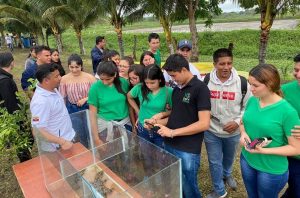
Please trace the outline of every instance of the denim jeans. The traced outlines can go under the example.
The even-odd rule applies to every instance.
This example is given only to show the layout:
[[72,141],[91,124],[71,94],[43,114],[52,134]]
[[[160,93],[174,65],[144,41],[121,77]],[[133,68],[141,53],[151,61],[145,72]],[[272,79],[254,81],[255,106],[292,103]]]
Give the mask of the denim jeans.
[[223,178],[231,175],[232,171],[232,167],[234,160],[237,146],[239,142],[240,135],[235,136],[226,138],[222,138],[215,135],[211,131],[206,131],[204,135],[204,139],[206,147],[208,158],[209,166],[211,177],[213,184],[214,190],[217,194],[222,195],[226,192],[224,183]]
[[89,148],[89,144],[90,140],[89,135],[89,130],[88,130],[86,113],[82,112],[80,113],[79,111],[87,110],[89,108],[87,103],[86,102],[83,106],[79,107],[75,104],[71,104],[67,99],[66,104],[66,106],[71,118],[73,128],[76,133],[76,138],[78,137],[81,144],[85,146],[87,148]]
[[163,139],[156,131],[150,130],[150,131],[144,128],[140,122],[138,124],[137,132],[138,130],[138,135],[148,141],[156,145],[161,148],[164,148],[164,144]]
[[169,152],[181,159],[182,173],[182,175],[183,197],[188,198],[201,198],[201,194],[198,185],[197,174],[200,167],[200,154],[196,154],[184,152],[176,149],[166,144],[165,149]]
[[278,198],[278,195],[285,185],[288,179],[288,175],[289,175],[288,171],[282,174],[272,174],[260,171],[255,169],[250,166],[242,154],[241,153],[240,161],[242,176],[247,192],[249,198]]
[[289,167],[289,171],[288,188],[282,197],[283,198],[300,198],[300,159],[296,159],[291,157],[288,157]]

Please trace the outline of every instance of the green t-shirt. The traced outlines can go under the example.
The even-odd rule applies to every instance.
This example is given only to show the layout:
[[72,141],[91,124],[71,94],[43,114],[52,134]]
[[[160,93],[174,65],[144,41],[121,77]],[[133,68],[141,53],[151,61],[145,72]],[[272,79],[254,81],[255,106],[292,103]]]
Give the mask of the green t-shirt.
[[[125,118],[129,115],[128,111],[128,107],[126,95],[119,93],[115,87],[115,85],[109,86],[108,86],[104,84],[99,80],[91,86],[88,97],[88,104],[92,105],[96,107],[97,107],[98,115],[99,118],[109,121],[112,120],[120,120]],[[127,93],[129,89],[129,85],[126,79],[120,78],[122,90],[126,93]]]
[[[259,104],[259,98],[252,97],[248,100],[243,117],[243,121],[245,129],[251,140],[262,137],[272,137],[272,142],[266,147],[278,147],[283,146],[288,144],[287,137],[291,136],[291,129],[297,124],[299,124],[299,120],[298,115],[296,111],[287,101],[283,99],[279,101],[274,104],[261,108]],[[260,171],[265,172],[272,174],[283,174],[288,168],[288,164],[287,157],[283,156],[275,155],[260,154],[250,153],[243,148],[242,153],[249,165],[254,168]]]
[[161,64],[161,54],[159,49],[158,48],[154,54],[155,64],[159,66],[160,68]]
[[172,92],[173,90],[169,87],[161,87],[159,91],[154,95],[151,93],[148,94],[148,101],[144,100],[143,100],[141,88],[141,84],[138,84],[132,88],[130,92],[131,96],[134,98],[138,98],[140,102],[140,109],[138,117],[139,122],[143,125],[145,119],[149,119],[150,118],[154,115],[158,113],[166,111],[166,106],[168,103],[171,107],[172,105]]
[[[295,108],[298,113],[299,119],[300,117],[300,101],[299,103],[300,97],[300,86],[298,82],[296,80],[283,85],[282,88],[282,92],[283,90],[285,100],[286,100]],[[295,158],[300,159],[300,155],[296,156],[295,157]]]
[[286,100],[295,108],[298,113],[298,114],[300,118],[300,84],[299,86],[298,81],[292,81],[292,82],[282,85],[282,92],[283,90],[285,100]]

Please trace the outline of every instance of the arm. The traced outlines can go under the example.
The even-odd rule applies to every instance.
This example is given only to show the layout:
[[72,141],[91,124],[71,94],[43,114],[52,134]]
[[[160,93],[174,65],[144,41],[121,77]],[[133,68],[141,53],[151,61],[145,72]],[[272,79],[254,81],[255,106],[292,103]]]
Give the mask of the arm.
[[71,141],[68,141],[60,137],[55,136],[50,133],[44,128],[39,128],[40,133],[44,139],[45,139],[49,142],[59,144],[63,150],[66,150],[71,148],[73,144]]
[[293,129],[292,130],[292,136],[293,136],[298,139],[300,139],[300,124],[298,127],[297,125],[293,127],[295,128]]
[[155,126],[159,126],[161,128],[158,132],[161,136],[166,137],[171,137],[192,135],[202,132],[206,131],[209,127],[210,121],[210,111],[199,111],[198,114],[198,121],[191,124],[185,127],[180,128],[173,130],[172,130],[160,124],[156,124]]
[[288,145],[278,147],[268,148],[264,148],[259,145],[254,148],[256,149],[246,149],[250,152],[253,153],[257,153],[275,155],[288,156],[292,156],[299,155],[300,153],[300,146],[299,142],[295,137],[291,136],[289,137],[288,138]]
[[245,128],[242,120],[241,118],[240,127],[240,131],[241,135],[240,138],[240,144],[246,148],[247,144],[246,143],[246,139],[248,142],[252,142],[251,141],[245,130]]
[[129,107],[129,115],[132,126],[132,131],[135,135],[136,133],[136,121],[137,121],[135,117],[135,113],[133,108],[131,107]]
[[101,141],[99,138],[98,133],[97,116],[97,107],[94,106],[90,104],[89,106],[89,110],[90,122],[91,126],[92,136],[94,140],[95,146],[101,145],[102,142]]
[[134,110],[137,115],[138,115],[139,111],[139,108],[135,101],[130,92],[128,92],[127,95],[127,99],[129,104]]
[[3,100],[4,104],[4,105],[9,113],[13,113],[15,110],[19,109],[17,97],[15,91],[16,90],[12,88],[17,86],[14,84],[13,83],[11,79],[2,79],[1,88],[1,96]]

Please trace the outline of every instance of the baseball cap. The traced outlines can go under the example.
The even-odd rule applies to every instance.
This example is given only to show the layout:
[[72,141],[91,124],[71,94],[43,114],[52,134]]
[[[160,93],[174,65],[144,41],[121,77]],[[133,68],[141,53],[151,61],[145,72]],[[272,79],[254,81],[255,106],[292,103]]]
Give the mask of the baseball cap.
[[178,49],[187,48],[192,49],[192,45],[190,41],[185,39],[184,40],[180,40],[178,44]]

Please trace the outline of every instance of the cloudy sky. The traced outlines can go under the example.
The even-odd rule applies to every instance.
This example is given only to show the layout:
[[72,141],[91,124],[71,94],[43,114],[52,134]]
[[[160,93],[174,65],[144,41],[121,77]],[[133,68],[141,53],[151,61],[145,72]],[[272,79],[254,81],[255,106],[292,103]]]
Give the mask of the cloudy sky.
[[232,3],[232,0],[227,0],[222,4],[220,4],[220,6],[224,13],[225,12],[238,12],[243,10],[245,10],[241,8],[237,5]]

